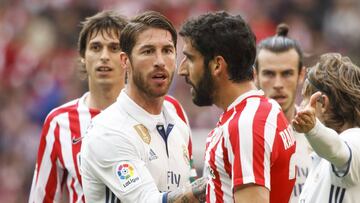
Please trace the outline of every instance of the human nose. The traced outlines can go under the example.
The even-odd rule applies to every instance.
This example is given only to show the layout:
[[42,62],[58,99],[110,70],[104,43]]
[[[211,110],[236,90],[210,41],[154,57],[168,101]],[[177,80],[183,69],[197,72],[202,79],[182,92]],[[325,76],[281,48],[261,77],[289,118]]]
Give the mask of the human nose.
[[283,81],[281,77],[280,76],[276,76],[275,79],[274,83],[274,87],[275,89],[279,89],[283,88]]
[[155,63],[155,67],[163,68],[165,66],[164,55],[163,57],[162,53],[157,53],[156,56]]
[[185,57],[184,57],[181,62],[179,66],[178,70],[177,74],[178,72],[178,75],[185,76],[187,75],[187,71],[185,63]]
[[101,53],[100,59],[102,62],[106,62],[109,61],[109,51],[108,50],[104,48]]

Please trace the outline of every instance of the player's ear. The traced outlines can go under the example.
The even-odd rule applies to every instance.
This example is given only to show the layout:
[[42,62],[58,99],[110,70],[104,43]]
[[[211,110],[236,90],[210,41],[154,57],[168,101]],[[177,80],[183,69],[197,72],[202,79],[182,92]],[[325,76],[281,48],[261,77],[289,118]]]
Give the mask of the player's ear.
[[218,77],[223,74],[226,73],[227,64],[225,60],[222,56],[218,55],[219,56],[215,56],[213,60],[210,61],[210,66],[212,74],[213,75],[217,77]]
[[120,52],[120,56],[118,57],[120,57],[120,61],[121,65],[125,68],[129,65],[129,62],[127,54],[124,52]]
[[321,103],[321,113],[325,113],[329,108],[330,106],[330,102],[329,98],[326,94],[322,94],[320,98],[319,96],[318,102]]

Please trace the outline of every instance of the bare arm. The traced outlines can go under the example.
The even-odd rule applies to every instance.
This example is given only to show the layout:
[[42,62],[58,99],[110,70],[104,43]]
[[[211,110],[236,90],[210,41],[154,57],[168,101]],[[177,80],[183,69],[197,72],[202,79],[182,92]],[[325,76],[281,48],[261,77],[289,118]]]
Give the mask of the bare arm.
[[199,202],[205,202],[205,195],[207,180],[205,177],[202,177],[193,182],[190,186],[184,188],[169,192],[167,198],[167,202],[170,203],[180,203]]
[[236,203],[249,203],[247,202],[256,203],[268,203],[270,198],[269,197],[269,190],[263,186],[261,186],[253,184],[248,184],[246,185],[241,187],[237,189],[236,190],[234,194],[235,202]]

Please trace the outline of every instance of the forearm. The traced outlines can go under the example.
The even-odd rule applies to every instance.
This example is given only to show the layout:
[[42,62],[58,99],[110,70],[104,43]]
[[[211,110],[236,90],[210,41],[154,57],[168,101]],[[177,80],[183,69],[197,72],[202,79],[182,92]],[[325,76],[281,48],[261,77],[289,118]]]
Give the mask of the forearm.
[[348,161],[350,157],[350,152],[347,146],[343,140],[341,140],[337,132],[332,129],[325,126],[318,120],[316,120],[315,127],[306,133],[306,137],[315,152],[321,157],[327,160],[335,166],[339,168],[345,165]]
[[205,177],[202,177],[193,182],[190,186],[184,188],[169,192],[167,196],[167,202],[170,203],[176,203],[195,202],[205,202],[205,195],[207,180]]

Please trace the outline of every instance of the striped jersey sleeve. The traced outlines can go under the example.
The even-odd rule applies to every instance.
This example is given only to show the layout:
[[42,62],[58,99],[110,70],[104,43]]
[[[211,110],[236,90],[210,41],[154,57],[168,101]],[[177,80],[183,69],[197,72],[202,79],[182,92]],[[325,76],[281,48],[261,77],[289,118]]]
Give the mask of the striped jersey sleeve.
[[82,190],[79,168],[81,140],[92,118],[99,113],[99,111],[90,109],[83,105],[79,105],[79,98],[52,110],[49,114],[44,123],[41,135],[36,164],[30,193],[29,202],[58,202],[62,197],[65,187],[68,193],[69,198],[69,202],[84,202],[84,198]]

